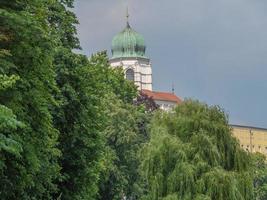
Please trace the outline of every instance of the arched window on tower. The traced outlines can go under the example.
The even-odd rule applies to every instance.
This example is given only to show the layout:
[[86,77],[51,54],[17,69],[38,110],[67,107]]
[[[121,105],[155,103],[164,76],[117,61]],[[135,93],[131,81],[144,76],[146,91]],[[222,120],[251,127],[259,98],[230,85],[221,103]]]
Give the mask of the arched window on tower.
[[126,79],[132,81],[134,81],[134,73],[133,69],[127,69],[126,72]]

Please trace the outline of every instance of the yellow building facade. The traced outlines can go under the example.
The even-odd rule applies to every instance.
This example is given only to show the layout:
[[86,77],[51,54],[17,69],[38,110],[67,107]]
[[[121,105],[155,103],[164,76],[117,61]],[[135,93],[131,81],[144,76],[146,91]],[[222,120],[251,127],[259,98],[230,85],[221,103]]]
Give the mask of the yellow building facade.
[[243,126],[235,125],[231,125],[232,129],[232,133],[234,137],[236,137],[239,141],[242,148],[247,151],[252,153],[259,152],[266,155],[267,157],[267,129],[254,127]]

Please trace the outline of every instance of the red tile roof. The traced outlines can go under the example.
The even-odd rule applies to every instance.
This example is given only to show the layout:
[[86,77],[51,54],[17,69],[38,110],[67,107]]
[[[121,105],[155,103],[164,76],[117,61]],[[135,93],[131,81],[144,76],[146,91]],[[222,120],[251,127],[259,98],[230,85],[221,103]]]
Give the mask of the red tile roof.
[[142,90],[141,92],[146,95],[150,97],[152,97],[153,100],[158,100],[165,101],[176,102],[178,104],[182,102],[182,100],[174,94],[172,93],[162,92],[158,92],[147,90]]

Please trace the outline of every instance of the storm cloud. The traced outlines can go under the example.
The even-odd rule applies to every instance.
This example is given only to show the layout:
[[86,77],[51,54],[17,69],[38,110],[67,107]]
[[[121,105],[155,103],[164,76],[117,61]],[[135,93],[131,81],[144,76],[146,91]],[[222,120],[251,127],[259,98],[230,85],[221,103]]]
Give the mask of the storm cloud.
[[267,127],[267,121],[265,115],[267,111],[267,7],[267,0],[137,0],[76,0],[74,11],[80,23],[77,27],[83,53],[89,56],[97,51],[106,50],[110,51],[111,41],[114,35],[123,29],[126,23],[126,6],[129,5],[130,23],[133,28],[144,36],[147,47],[147,54],[151,59],[153,66],[153,89],[157,91],[171,91],[172,82],[175,86],[176,94],[183,98],[192,98],[223,107],[230,118],[230,123],[263,127]]

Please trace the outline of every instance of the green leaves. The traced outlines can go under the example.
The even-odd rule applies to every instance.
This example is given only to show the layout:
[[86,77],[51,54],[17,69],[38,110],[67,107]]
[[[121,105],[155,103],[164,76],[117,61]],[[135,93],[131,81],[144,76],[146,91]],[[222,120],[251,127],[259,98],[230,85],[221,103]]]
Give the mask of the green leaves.
[[12,87],[12,84],[13,86],[18,79],[19,81],[19,77],[14,75],[13,75],[9,77],[6,75],[4,75],[0,74],[0,91],[6,90],[7,89],[11,87]]
[[[136,108],[130,105],[137,94],[136,88],[132,83],[125,80],[122,70],[115,70],[110,68],[106,52],[97,53],[89,61],[86,56],[75,54],[72,50],[79,47],[75,26],[78,22],[75,16],[68,8],[73,6],[73,0],[47,1],[32,0],[32,1],[20,1],[0,2],[0,125],[0,194],[2,199],[95,199],[98,192],[100,175],[108,171],[107,169],[119,169],[116,179],[121,181],[120,187],[128,193],[139,189],[136,182],[137,164],[136,152],[143,138],[137,136],[139,123],[143,123]],[[130,127],[126,124],[120,125],[123,120],[129,117]],[[113,98],[112,102],[117,102],[113,108],[109,98]],[[115,148],[110,147],[108,142],[114,142]],[[103,165],[109,161],[113,164],[108,167]],[[114,196],[121,197],[121,190]],[[127,150],[125,154],[119,150]],[[112,124],[116,118],[116,125]],[[116,142],[111,139],[116,137]],[[114,112],[114,116],[109,115]]]
[[102,98],[104,97],[105,87],[102,83],[98,82],[97,77],[102,76],[99,72],[100,68],[97,66],[91,66],[87,59],[83,56],[76,55],[67,49],[58,49],[55,65],[57,66],[57,83],[60,89],[60,93],[56,95],[60,103],[59,107],[55,108],[54,117],[54,124],[60,132],[59,147],[62,152],[61,165],[64,178],[62,182],[59,182],[60,188],[60,193],[62,193],[62,198],[67,199],[94,199],[98,190],[97,186],[102,165],[102,157],[104,141],[104,136],[100,134],[104,130],[105,119],[102,117],[104,108],[102,102]]
[[151,136],[151,141],[142,149],[143,160],[141,169],[148,183],[148,191],[146,197],[151,200],[162,199],[207,199],[222,200],[227,199],[231,200],[244,199],[253,199],[253,192],[252,177],[249,171],[251,166],[250,157],[240,148],[236,139],[232,138],[230,129],[223,111],[219,107],[209,106],[200,103],[196,101],[186,100],[171,113],[157,113],[152,121],[150,130]]
[[19,156],[20,156],[20,152],[22,151],[22,147],[20,143],[14,138],[12,138],[12,132],[17,130],[17,128],[22,127],[23,127],[23,124],[18,121],[17,120],[15,116],[10,109],[9,109],[4,106],[0,105],[0,152],[4,153],[8,153],[12,155]]
[[105,116],[107,116],[107,124],[104,133],[107,140],[105,162],[107,163],[107,167],[102,174],[100,185],[99,199],[108,200],[119,200],[125,197],[134,199],[138,199],[143,190],[140,175],[138,169],[140,162],[138,155],[138,152],[141,147],[147,140],[143,131],[139,126],[140,122],[143,122],[147,116],[138,109],[140,108],[131,104],[123,102],[124,101],[118,99],[116,95],[111,93],[107,95],[105,99],[106,109]]
[[254,175],[254,179],[253,181],[254,185],[254,189],[256,200],[263,200],[267,198],[267,167],[266,158],[265,156],[258,153],[253,155],[253,166],[252,171]]
[[69,8],[73,7],[73,0],[34,0],[30,1],[0,1],[0,186],[0,199],[88,199],[119,200],[123,198],[132,199],[161,200],[252,200],[254,196],[258,200],[266,199],[266,167],[265,158],[249,155],[240,148],[238,143],[231,135],[227,117],[221,108],[189,100],[178,106],[174,112],[166,113],[156,112],[150,124],[150,120],[158,106],[151,99],[142,95],[137,98],[137,89],[132,82],[125,80],[122,69],[112,69],[109,65],[107,52],[100,52],[92,56],[89,60],[86,56],[73,53],[73,49],[79,48],[75,25],[79,22]]
[[[54,43],[49,36],[50,32],[47,22],[47,8],[44,2],[34,0],[30,2],[22,2],[12,1],[8,3],[0,2],[0,22],[1,48],[0,66],[1,71],[0,80],[0,103],[6,107],[5,109],[1,108],[0,127],[5,130],[0,131],[1,139],[1,160],[3,168],[0,175],[1,183],[1,187],[0,191],[2,199],[51,199],[52,194],[56,191],[57,187],[54,183],[59,176],[59,172],[60,168],[56,160],[60,154],[56,147],[58,134],[52,123],[52,117],[50,110],[55,103],[52,93],[56,89],[55,78],[55,72],[52,64]],[[11,109],[14,116],[11,113],[7,108]],[[20,123],[24,124],[23,128]]]

